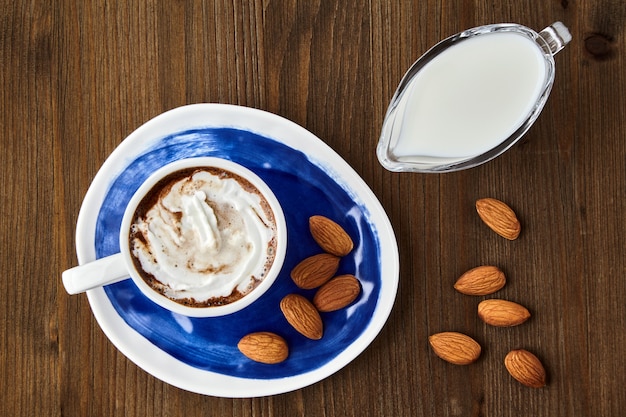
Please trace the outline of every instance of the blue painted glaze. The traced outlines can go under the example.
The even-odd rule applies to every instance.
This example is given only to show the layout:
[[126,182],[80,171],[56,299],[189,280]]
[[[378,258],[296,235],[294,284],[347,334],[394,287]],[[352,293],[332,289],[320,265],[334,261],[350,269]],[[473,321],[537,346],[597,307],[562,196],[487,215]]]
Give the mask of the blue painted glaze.
[[[282,205],[286,217],[288,234],[287,255],[280,275],[269,291],[248,308],[225,317],[200,319],[177,315],[161,308],[150,301],[128,280],[105,287],[106,294],[114,307],[127,324],[163,351],[193,367],[236,377],[268,379],[292,376],[313,370],[329,362],[356,340],[370,322],[379,297],[381,277],[378,240],[365,208],[351,198],[351,194],[301,152],[273,140],[251,132],[226,128],[208,128],[183,132],[164,138],[130,163],[111,184],[97,218],[95,244],[97,258],[119,252],[119,230],[124,208],[137,188],[155,169],[178,159],[200,156],[215,156],[231,160],[250,168],[269,185]],[[279,310],[280,300],[289,293],[300,293],[312,299],[314,292],[297,289],[289,275],[291,269],[304,258],[321,252],[308,231],[308,218],[315,214],[325,215],[341,224],[354,240],[355,249],[341,261],[338,273],[353,273],[361,280],[363,292],[353,305],[337,312],[323,313],[324,337],[318,341],[308,340],[290,327]],[[236,348],[241,337],[253,331],[273,331],[286,338],[290,349],[289,358],[280,365],[263,365],[247,359]]]

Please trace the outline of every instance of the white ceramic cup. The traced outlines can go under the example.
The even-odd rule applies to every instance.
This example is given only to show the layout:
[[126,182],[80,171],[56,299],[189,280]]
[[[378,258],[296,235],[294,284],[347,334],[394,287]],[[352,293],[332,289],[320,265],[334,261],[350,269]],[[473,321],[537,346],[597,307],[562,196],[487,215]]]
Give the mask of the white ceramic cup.
[[[234,313],[249,305],[256,300],[270,287],[277,277],[282,267],[286,253],[287,233],[285,217],[279,202],[267,184],[253,172],[239,164],[225,159],[212,157],[198,157],[179,160],[166,165],[153,173],[134,193],[125,209],[120,229],[120,252],[64,271],[62,277],[66,291],[72,295],[131,278],[144,295],[157,304],[173,312],[193,317],[213,317]],[[263,195],[274,215],[276,236],[276,246],[274,260],[261,282],[241,298],[227,304],[204,307],[193,307],[182,304],[160,293],[144,281],[135,264],[129,243],[129,239],[132,221],[139,204],[160,180],[175,172],[191,168],[206,168],[211,167],[231,172],[249,181]]]

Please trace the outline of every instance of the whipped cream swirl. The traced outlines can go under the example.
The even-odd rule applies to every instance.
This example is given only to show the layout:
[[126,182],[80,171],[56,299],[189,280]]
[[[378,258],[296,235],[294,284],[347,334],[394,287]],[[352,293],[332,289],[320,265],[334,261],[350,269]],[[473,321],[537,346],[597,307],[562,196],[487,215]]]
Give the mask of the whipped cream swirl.
[[183,304],[194,306],[221,305],[237,300],[257,286],[273,262],[276,245],[276,228],[274,216],[267,202],[256,188],[246,180],[233,173],[218,168],[199,168],[176,172],[162,180],[140,203],[131,227],[130,246],[137,268],[147,283],[166,296]]

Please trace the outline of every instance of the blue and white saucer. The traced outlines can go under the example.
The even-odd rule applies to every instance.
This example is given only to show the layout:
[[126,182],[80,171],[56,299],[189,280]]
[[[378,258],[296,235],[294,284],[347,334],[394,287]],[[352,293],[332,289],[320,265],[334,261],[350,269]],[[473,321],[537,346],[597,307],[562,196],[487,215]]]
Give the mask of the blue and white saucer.
[[[277,115],[245,107],[219,104],[195,104],[168,111],[147,122],[126,138],[103,164],[88,190],[79,214],[76,235],[78,261],[82,264],[119,251],[118,233],[124,208],[133,193],[151,172],[172,161],[188,157],[215,156],[235,161],[251,169],[269,185],[282,205],[287,222],[288,235],[287,254],[282,271],[270,290],[252,305],[237,313],[222,317],[195,319],[169,312],[151,302],[128,280],[89,291],[88,298],[94,315],[106,335],[122,353],[144,370],[167,383],[192,392],[221,397],[256,397],[289,392],[320,381],[344,367],[362,352],[377,336],[391,312],[398,287],[399,263],[397,244],[389,219],[376,197],[355,171],[333,150],[307,130]],[[355,249],[341,260],[338,274],[349,273],[359,277],[362,288],[360,297],[346,309],[331,313],[322,313],[324,337],[317,341],[307,339],[291,328],[280,311],[279,302],[287,294],[296,292],[312,299],[314,291],[298,289],[290,278],[290,270],[304,258],[322,252],[309,233],[308,218],[315,214],[324,215],[342,225],[354,240]],[[252,362],[238,351],[237,344],[241,337],[254,331],[272,331],[285,337],[291,351],[288,359],[276,366]]]

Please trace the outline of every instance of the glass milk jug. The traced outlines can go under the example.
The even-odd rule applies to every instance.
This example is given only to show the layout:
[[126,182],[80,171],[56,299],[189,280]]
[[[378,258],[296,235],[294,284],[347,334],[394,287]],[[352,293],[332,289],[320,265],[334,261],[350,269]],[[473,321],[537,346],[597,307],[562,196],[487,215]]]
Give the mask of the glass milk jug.
[[431,172],[448,172],[470,168],[489,161],[513,146],[527,131],[539,115],[548,97],[554,81],[555,71],[554,57],[571,39],[570,33],[561,22],[556,22],[539,33],[518,24],[495,24],[470,29],[452,36],[436,44],[413,64],[401,81],[388,107],[377,149],[377,155],[381,164],[390,171]]

